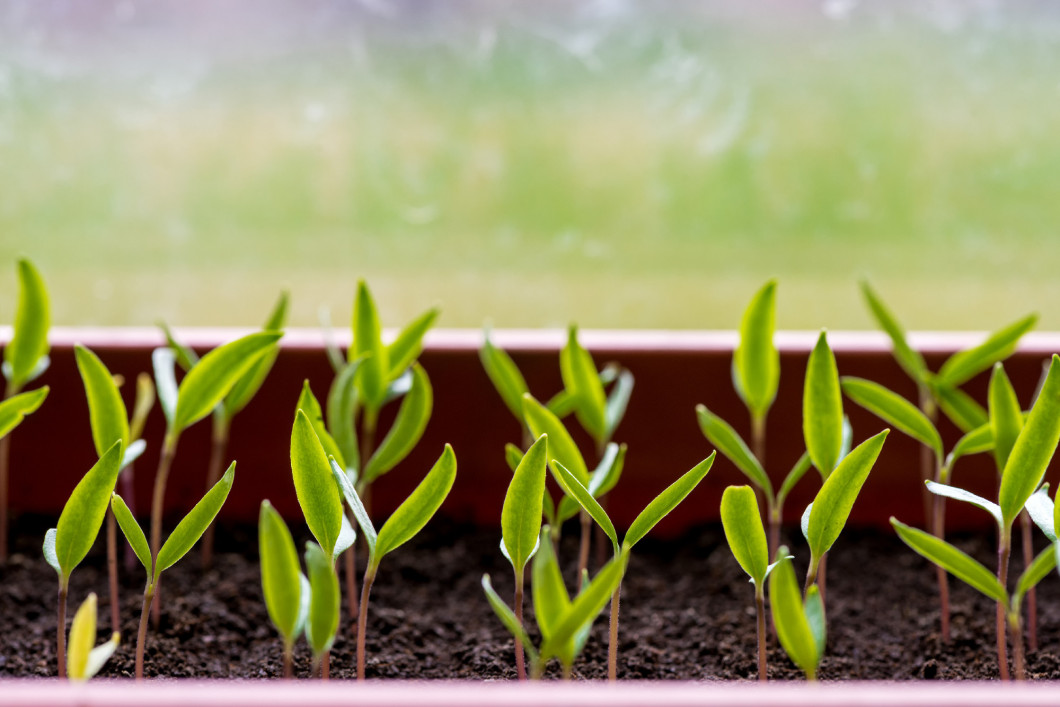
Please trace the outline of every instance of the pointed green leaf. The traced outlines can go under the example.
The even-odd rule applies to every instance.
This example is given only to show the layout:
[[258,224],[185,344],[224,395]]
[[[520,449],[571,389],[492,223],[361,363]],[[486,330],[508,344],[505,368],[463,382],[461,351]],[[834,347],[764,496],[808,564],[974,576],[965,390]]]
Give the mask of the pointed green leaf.
[[596,469],[591,473],[588,488],[594,498],[601,498],[614,488],[622,474],[627,448],[626,444],[609,443]]
[[489,575],[484,573],[481,583],[490,605],[507,630],[517,639],[521,642],[529,657],[531,664],[536,663],[539,658],[537,650],[531,641],[524,627],[509,607],[496,593],[492,587]]
[[606,399],[596,366],[590,353],[579,344],[577,337],[577,327],[573,325],[568,328],[568,339],[560,355],[561,373],[565,388],[574,398],[574,412],[579,422],[594,440],[601,441],[604,437],[606,426]]
[[210,351],[189,371],[179,385],[172,425],[179,432],[209,414],[229,392],[233,386],[283,335],[278,332],[259,332],[241,338]]
[[76,486],[63,509],[56,527],[55,548],[56,559],[62,570],[63,579],[68,578],[73,569],[81,562],[93,544],[103,521],[117,478],[122,452],[122,444],[117,440],[86,474]]
[[48,394],[50,389],[47,385],[35,390],[17,394],[5,400],[0,403],[0,438],[4,437],[20,424],[25,417],[38,409]]
[[805,382],[803,402],[803,430],[806,448],[815,467],[826,477],[839,462],[842,445],[843,429],[843,417],[841,393],[835,358],[827,342],[826,333],[822,331],[808,361]]
[[987,423],[978,427],[963,435],[954,446],[945,461],[945,476],[942,480],[946,483],[956,461],[964,456],[990,451],[993,447],[993,433],[991,425]]
[[539,541],[542,517],[542,503],[545,490],[548,435],[541,435],[523,457],[515,471],[504,498],[501,513],[502,542],[517,574],[522,571]]
[[69,679],[73,682],[80,682],[91,678],[87,673],[88,660],[96,639],[97,607],[97,597],[95,593],[90,593],[80,606],[76,612],[71,625],[67,647],[67,672]]
[[160,405],[167,421],[167,425],[172,428],[178,395],[178,388],[175,377],[175,355],[171,349],[164,347],[159,347],[152,352],[152,361],[155,380],[155,387]]
[[560,419],[564,418],[571,414],[574,410],[576,399],[568,390],[561,390],[546,402],[546,406],[549,411]]
[[776,504],[778,508],[782,508],[785,500],[792,489],[811,467],[812,463],[808,454],[804,452],[798,459],[795,464],[785,477],[776,498]]
[[983,565],[949,543],[922,530],[910,527],[891,517],[891,522],[899,536],[914,551],[971,586],[989,598],[1008,606],[1008,597],[1004,588],[993,574]]
[[332,554],[332,560],[333,564],[337,562],[338,558],[355,543],[357,536],[353,525],[347,516],[344,513],[341,519],[339,536]]
[[821,657],[817,649],[817,640],[807,618],[801,595],[790,560],[786,559],[788,552],[786,547],[780,547],[778,551],[778,562],[769,579],[769,597],[773,620],[778,639],[790,658],[811,680],[815,678],[818,664]]
[[46,357],[49,351],[48,332],[50,325],[50,305],[44,281],[33,264],[28,259],[20,259],[18,263],[19,293],[12,338],[4,350],[4,374],[15,388],[19,388],[31,379],[40,361]]
[[928,490],[933,494],[969,503],[986,511],[993,517],[1000,528],[1002,526],[1003,520],[1000,507],[996,504],[971,492],[955,487],[927,480],[925,483]]
[[377,533],[360,497],[357,493],[354,485],[344,471],[332,457],[329,461],[334,479],[338,485],[360,528],[369,550],[370,563],[376,557]]
[[764,580],[769,563],[768,547],[755,492],[750,486],[729,486],[724,491],[721,502],[720,513],[724,532],[730,548],[736,560],[755,583],[760,585]]
[[490,333],[488,329],[484,331],[484,342],[482,347],[479,351],[480,360],[487,375],[500,395],[505,404],[515,417],[523,424],[522,396],[529,392],[525,379],[507,352],[495,346],[490,339]]
[[315,659],[318,658],[331,649],[338,628],[341,597],[338,578],[334,570],[328,554],[315,543],[307,541],[305,558],[310,586],[310,601],[308,615],[305,626],[306,638]]
[[737,392],[755,419],[764,419],[776,396],[780,376],[779,353],[773,341],[775,330],[775,302],[776,280],[770,280],[753,297],[742,317],[740,329],[740,341],[733,355],[733,377]]
[[298,410],[292,432],[290,453],[293,478],[298,501],[310,530],[317,542],[328,556],[332,555],[341,529],[342,501],[332,473],[331,465],[306,413]]
[[222,477],[203,497],[178,524],[163,544],[158,553],[155,568],[155,578],[181,559],[194,545],[213,521],[223,505],[231,489],[234,479],[235,462],[233,461]]
[[360,456],[355,424],[358,402],[355,381],[356,373],[362,361],[358,359],[345,364],[335,378],[329,391],[327,402],[327,427],[341,453],[338,458],[346,470],[360,470]]
[[827,622],[823,603],[818,585],[814,584],[807,590],[804,605],[807,622],[814,637],[818,656],[823,656],[826,647],[827,631]]
[[[140,439],[148,416],[155,402],[155,386],[152,378],[149,374],[142,372],[137,375],[135,397],[133,410],[130,420],[130,437],[135,440]],[[175,394],[175,381],[174,383],[174,396]]]
[[446,444],[443,452],[434,466],[411,494],[394,512],[378,532],[376,562],[389,553],[415,536],[433,516],[447,496],[455,479],[457,468],[456,458],[451,446]]
[[996,466],[999,471],[1004,469],[1009,455],[1023,425],[1023,413],[1014,389],[1000,361],[993,368],[988,391],[988,407],[993,443],[993,450]]
[[184,372],[188,371],[196,365],[200,360],[195,351],[181,343],[176,337],[171,328],[164,321],[158,323],[159,328],[161,329],[166,340],[167,346],[174,355],[176,363]]
[[808,518],[807,537],[813,556],[819,558],[827,552],[842,531],[854,503],[881,450],[889,430],[885,430],[862,443],[843,459],[823,484],[814,501]]
[[609,560],[588,585],[576,596],[548,636],[542,631],[543,639],[540,653],[544,657],[559,656],[562,646],[566,645],[596,619],[621,584],[629,557],[629,549],[623,549],[620,554]]
[[633,521],[626,534],[623,543],[626,547],[632,547],[638,542],[692,492],[709,471],[717,454],[713,451],[709,456],[676,480],[650,502]]
[[[279,352],[279,341],[266,348],[255,362],[235,383],[223,401],[226,414],[230,418],[245,408],[261,388],[275,362]],[[288,303],[288,294],[284,290],[262,330],[268,332],[282,332],[285,322]]]
[[757,487],[763,490],[768,498],[773,499],[773,487],[762,466],[741,437],[727,422],[715,415],[703,405],[696,405],[697,418],[701,429],[708,441],[713,445],[741,471]]
[[295,639],[302,602],[299,560],[293,539],[283,519],[267,500],[263,500],[260,508],[259,519],[259,550],[263,593],[269,617],[287,643]]
[[422,341],[426,333],[439,315],[439,309],[432,308],[418,317],[403,329],[399,333],[392,343],[387,348],[387,356],[390,366],[388,378],[393,379],[400,375],[412,365],[422,351]]
[[149,545],[144,533],[121,496],[112,493],[110,504],[111,509],[120,528],[127,541],[144,568],[149,580],[152,575],[152,559]]
[[1028,592],[1057,567],[1057,554],[1052,546],[1043,549],[1032,561],[1018,578],[1016,590],[1012,598],[1012,604],[1014,609],[1018,610],[1024,596]]
[[112,375],[95,353],[79,344],[75,344],[75,356],[78,368],[83,381],[88,402],[91,428],[96,451],[101,456],[116,441],[121,441],[127,446],[130,442],[130,432],[125,404]]
[[946,386],[953,387],[958,386],[991,367],[994,363],[1005,359],[1015,350],[1020,338],[1036,325],[1038,318],[1037,314],[1032,314],[990,335],[987,340],[975,347],[956,353],[944,362],[937,376]]
[[933,381],[931,389],[935,396],[940,409],[963,433],[967,433],[983,425],[988,423],[988,415],[986,410],[970,396],[959,389],[946,386]]
[[577,446],[560,419],[529,394],[523,397],[523,414],[531,434],[536,438],[543,434],[547,434],[549,439],[549,457],[561,462],[578,480],[585,487],[589,482],[589,476],[586,464]]
[[880,327],[891,339],[895,358],[898,363],[915,382],[923,380],[928,372],[927,367],[921,354],[913,349],[908,343],[904,331],[890,311],[886,307],[867,283],[863,281],[861,285],[862,292],[877,323]]
[[51,528],[46,532],[42,549],[45,560],[61,577],[62,569],[58,561],[56,554],[55,546],[56,528]]
[[1005,521],[1005,526],[1009,527],[1030,496],[1038,487],[1060,440],[1060,356],[1053,354],[1049,372],[1036,402],[1031,410],[1010,454],[1003,472],[999,492],[999,502]]
[[854,402],[879,417],[890,425],[932,449],[939,461],[943,456],[942,440],[937,430],[930,420],[916,406],[887,388],[869,380],[852,377],[842,377],[841,382],[842,391]]
[[1056,511],[1052,500],[1048,496],[1048,491],[1047,487],[1037,490],[1027,501],[1025,508],[1032,520],[1044,533],[1051,543],[1057,542],[1055,519]]
[[386,350],[381,339],[381,325],[376,306],[365,282],[361,279],[355,296],[352,327],[353,331],[353,343],[348,354],[350,360],[365,357],[356,380],[366,406],[377,411],[381,407],[388,381],[389,363]]
[[623,368],[619,373],[615,384],[607,398],[605,413],[606,424],[604,438],[611,439],[625,415],[634,385],[634,376],[629,370]]
[[523,457],[523,453],[521,449],[512,443],[506,443],[505,448],[505,459],[510,471],[514,473],[516,469],[521,462]]
[[617,556],[619,550],[619,543],[614,525],[599,503],[583,485],[576,479],[572,473],[557,460],[553,459],[549,465],[555,479],[564,492],[568,496],[574,499],[579,505],[601,528],[612,542],[614,552]]
[[393,425],[373,455],[367,462],[361,475],[362,483],[369,484],[401,462],[409,453],[422,436],[431,415],[433,404],[433,391],[428,377],[424,369],[417,363],[412,365],[413,381],[411,389],[402,402]]
[[[542,529],[539,549],[534,557],[532,565],[532,597],[535,617],[544,642],[546,642],[570,609],[570,599],[562,578],[547,531],[547,527]],[[550,657],[546,652],[546,657]]]
[[296,404],[296,409],[305,413],[308,418],[326,456],[332,456],[336,457],[344,469],[343,456],[338,446],[326,428],[321,407],[310,386],[309,379],[304,379],[301,393]]

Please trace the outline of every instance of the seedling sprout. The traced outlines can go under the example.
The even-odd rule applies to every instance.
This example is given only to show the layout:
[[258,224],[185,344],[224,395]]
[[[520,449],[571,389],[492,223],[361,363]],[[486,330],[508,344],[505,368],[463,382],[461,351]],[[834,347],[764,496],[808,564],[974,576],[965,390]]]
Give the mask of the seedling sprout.
[[769,582],[769,597],[774,626],[779,641],[791,660],[803,671],[808,681],[813,682],[817,680],[817,670],[826,645],[826,622],[823,604],[818,587],[814,584],[807,589],[804,598],[800,592],[787,548],[782,546],[778,550]]
[[309,581],[301,571],[294,542],[284,521],[268,500],[263,500],[260,508],[259,519],[259,551],[261,567],[263,593],[270,618],[283,638],[283,673],[285,678],[293,678],[293,645],[305,627],[310,607],[311,587]]
[[71,682],[82,682],[91,679],[103,666],[120,644],[120,633],[116,631],[112,632],[111,638],[100,646],[95,646],[97,617],[97,595],[91,592],[75,613],[70,630],[67,669],[67,674]]

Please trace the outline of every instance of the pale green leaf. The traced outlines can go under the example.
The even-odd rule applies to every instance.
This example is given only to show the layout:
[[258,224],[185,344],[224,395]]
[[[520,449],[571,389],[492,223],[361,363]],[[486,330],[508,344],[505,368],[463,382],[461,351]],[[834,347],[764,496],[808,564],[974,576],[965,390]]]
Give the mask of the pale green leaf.
[[942,440],[936,428],[924,413],[913,404],[880,384],[864,379],[844,376],[841,380],[842,391],[855,403],[884,420],[888,424],[932,449],[938,460],[943,458]]
[[806,448],[814,465],[822,475],[827,477],[839,462],[843,435],[843,415],[841,393],[835,358],[827,342],[826,333],[822,331],[808,361],[805,382],[803,401],[803,431]]
[[703,405],[696,405],[697,418],[701,429],[708,441],[713,445],[741,471],[757,487],[763,490],[768,498],[773,499],[773,487],[761,464],[738,433],[726,422],[714,414]]
[[113,493],[110,502],[110,507],[123,534],[147,573],[148,579],[153,576],[151,551],[146,536],[121,496]]
[[120,645],[120,632],[114,631],[109,640],[91,650],[85,668],[86,679],[93,677],[98,673]]
[[233,461],[220,480],[216,483],[178,524],[163,544],[158,553],[155,566],[155,578],[182,558],[194,545],[217,516],[231,489],[234,479],[235,462]]
[[615,384],[607,398],[605,413],[606,424],[604,438],[610,440],[625,415],[634,385],[634,376],[629,370],[624,368],[619,372]]
[[79,607],[74,616],[69,633],[69,640],[67,644],[67,672],[69,679],[73,682],[85,681],[91,677],[87,672],[88,660],[96,639],[97,609],[97,595],[91,592]]
[[537,650],[532,643],[523,625],[508,606],[496,593],[491,584],[489,574],[484,574],[481,581],[482,586],[491,607],[507,630],[518,640],[522,643],[532,664],[537,662],[539,658]]
[[534,614],[543,639],[546,642],[570,609],[570,600],[552,546],[547,534],[548,527],[542,529],[539,549],[533,558],[531,583]]
[[568,496],[574,499],[579,505],[603,530],[612,543],[614,552],[617,556],[619,550],[619,543],[616,530],[612,522],[597,500],[592,495],[577,479],[572,473],[557,460],[553,459],[549,465],[555,479],[564,492]]
[[754,418],[764,419],[776,396],[780,376],[779,353],[773,341],[775,330],[775,302],[776,280],[770,280],[755,294],[744,313],[740,324],[740,341],[733,355],[733,376],[737,392]]
[[814,584],[807,590],[804,605],[807,622],[814,637],[818,656],[823,656],[826,647],[827,631],[827,624],[824,606],[818,585]]
[[768,545],[755,492],[750,486],[729,486],[724,491],[721,502],[720,513],[724,532],[730,548],[736,560],[747,574],[759,585],[764,579],[769,563]]
[[152,352],[152,362],[155,379],[155,387],[160,405],[167,421],[168,426],[172,427],[178,396],[178,388],[175,377],[175,356],[173,351],[166,347],[159,347]]
[[511,443],[506,443],[505,448],[505,459],[510,471],[514,473],[518,466],[521,462],[524,454],[522,450],[517,446]]
[[522,396],[529,392],[525,379],[508,353],[492,344],[488,328],[484,333],[484,342],[482,347],[479,351],[480,360],[487,375],[505,404],[515,417],[523,424]]
[[942,481],[946,481],[956,461],[961,457],[990,451],[993,447],[993,432],[991,426],[988,422],[968,432],[961,437],[946,457],[945,466],[946,475]]
[[143,453],[146,449],[146,441],[142,439],[135,439],[125,450],[120,465],[123,470],[137,460]]
[[583,457],[577,446],[559,418],[527,393],[523,398],[523,414],[532,435],[536,438],[543,434],[547,434],[549,439],[549,458],[559,460],[578,480],[585,487],[589,482],[589,473]]
[[[540,653],[544,657],[559,656],[563,646],[567,645],[586,625],[593,622],[621,584],[629,554],[629,550],[623,550],[620,554],[614,557],[599,571],[590,584],[577,595],[548,634],[542,629],[543,640]],[[534,592],[536,598],[537,588],[535,583]],[[543,537],[542,545],[548,544]],[[535,602],[535,614],[538,609]]]
[[786,559],[788,552],[786,547],[780,547],[778,551],[778,562],[769,579],[769,598],[773,620],[779,642],[793,662],[805,673],[808,679],[814,679],[819,661],[821,657],[817,649],[817,641],[808,621],[794,571],[790,560]]
[[994,363],[1005,359],[1015,350],[1020,338],[1036,325],[1038,318],[1037,314],[1032,314],[992,334],[982,343],[974,347],[954,354],[945,361],[939,371],[937,378],[947,386],[952,387],[958,386],[991,367]]
[[43,386],[35,390],[17,394],[8,398],[0,403],[0,438],[4,437],[20,424],[25,417],[38,409],[48,395],[50,390],[48,386]]
[[568,328],[568,339],[560,355],[560,365],[564,388],[574,397],[574,412],[579,422],[592,438],[598,442],[604,439],[607,424],[606,419],[606,396],[595,364],[590,353],[580,345],[577,338],[578,328],[573,325]]
[[[223,401],[226,414],[230,418],[245,408],[261,388],[274,364],[279,352],[279,340],[263,352],[256,361],[235,383]],[[281,332],[284,328],[288,303],[288,295],[285,290],[281,295],[263,328],[266,332]]]
[[259,519],[259,551],[263,594],[270,619],[288,644],[294,640],[302,604],[299,560],[293,539],[283,519],[267,500],[263,500],[260,508]]
[[412,493],[394,512],[378,532],[375,562],[412,538],[424,527],[441,505],[450,491],[457,472],[457,461],[451,446],[446,444],[443,452],[436,463]]
[[390,368],[388,378],[393,379],[400,375],[411,366],[422,351],[422,341],[426,333],[439,315],[439,309],[432,308],[418,317],[398,333],[397,337],[387,348],[387,356]]
[[348,353],[349,360],[364,357],[356,379],[364,404],[369,408],[377,410],[381,407],[388,383],[389,363],[386,349],[383,345],[381,337],[381,325],[376,306],[365,281],[359,281],[354,303],[352,326],[353,334],[353,344]]
[[[133,410],[130,420],[130,437],[135,440],[140,439],[148,416],[154,404],[156,396],[154,383],[151,375],[141,371],[137,376]],[[174,396],[175,394],[175,380],[174,382]]]
[[370,459],[366,463],[360,476],[362,483],[369,484],[401,462],[409,453],[422,436],[431,415],[433,404],[433,390],[425,370],[418,363],[412,365],[413,379],[412,387],[403,400],[393,425]]
[[314,657],[318,659],[332,647],[338,627],[341,597],[338,578],[333,568],[329,555],[315,543],[309,541],[306,545],[305,558],[310,586],[310,599],[308,615],[305,625],[306,638]]
[[863,294],[878,325],[891,339],[895,358],[898,363],[914,381],[921,381],[926,377],[928,370],[922,355],[909,345],[904,331],[893,315],[867,283],[862,281],[861,286]]
[[626,534],[623,542],[625,546],[631,547],[641,540],[645,535],[691,493],[709,471],[716,456],[716,452],[712,452],[709,456],[673,482],[650,502],[633,521]]
[[501,516],[502,541],[508,557],[517,573],[521,573],[539,541],[542,516],[542,506],[545,489],[548,442],[547,435],[541,435],[523,457],[516,469],[509,485],[502,505]]
[[159,328],[161,329],[166,340],[167,346],[174,355],[176,363],[182,370],[188,371],[198,363],[199,357],[194,350],[186,346],[179,341],[168,324],[163,321],[158,323]]
[[332,556],[341,529],[342,501],[333,477],[331,465],[306,413],[300,410],[296,414],[292,431],[290,452],[292,473],[297,499],[311,533],[328,556]]
[[340,460],[345,469],[357,470],[359,475],[360,463],[359,443],[356,432],[355,424],[358,401],[355,382],[356,373],[362,361],[358,359],[348,363],[345,363],[335,378],[329,391],[326,406],[327,427],[341,453],[336,458]]
[[97,455],[101,456],[116,441],[121,441],[125,445],[130,444],[130,431],[125,404],[112,375],[95,353],[79,344],[75,344],[75,357],[84,386],[88,403],[91,429]]
[[902,540],[917,553],[939,566],[971,586],[983,594],[1007,607],[1009,599],[1004,588],[993,574],[983,565],[949,543],[925,531],[908,526],[891,517],[891,523]]
[[295,408],[305,413],[310,422],[320,444],[326,456],[334,456],[345,469],[344,458],[337,444],[327,429],[324,420],[322,409],[309,384],[309,380],[305,379]]
[[84,558],[93,544],[104,519],[119,471],[122,452],[122,442],[116,441],[87,473],[76,486],[63,509],[56,527],[55,548],[56,561],[62,569],[63,582]]
[[47,356],[49,350],[48,335],[50,324],[50,305],[44,281],[33,264],[28,259],[20,259],[18,263],[19,293],[12,338],[4,350],[4,372],[13,387],[19,388],[31,379],[41,360]]
[[928,490],[933,494],[969,503],[989,513],[994,519],[1000,528],[1003,524],[1003,520],[1000,507],[995,503],[963,489],[927,480],[925,483]]
[[1017,610],[1024,596],[1028,592],[1057,567],[1057,555],[1053,547],[1049,546],[1045,548],[1038,554],[1021,574],[1018,579],[1016,589],[1012,599],[1013,608]]
[[56,528],[51,528],[46,532],[42,549],[45,560],[61,577],[62,569],[58,561],[56,554],[55,546]]
[[942,411],[963,433],[967,433],[989,422],[986,409],[977,402],[970,396],[959,389],[940,384],[936,381],[931,380],[931,389]]
[[588,488],[594,498],[601,498],[614,488],[622,474],[627,448],[626,444],[609,443],[605,449],[605,452],[595,470],[591,473]]
[[574,410],[576,399],[568,390],[561,390],[546,402],[546,408],[556,416],[561,419],[571,414]]
[[333,551],[332,558],[333,563],[337,562],[338,557],[348,550],[356,542],[357,534],[351,522],[344,513],[341,518],[340,531]]
[[357,493],[354,485],[333,457],[329,462],[333,476],[344,498],[360,528],[369,550],[369,558],[374,558],[376,553],[377,533],[360,497]]
[[1025,509],[1034,523],[1039,527],[1049,540],[1054,544],[1057,540],[1055,520],[1056,510],[1052,501],[1048,496],[1048,491],[1047,486],[1032,494],[1025,505]]
[[776,504],[778,508],[782,507],[789,493],[811,467],[812,463],[808,454],[804,452],[798,459],[795,464],[785,477],[776,498]]
[[1004,469],[1012,449],[1023,425],[1023,413],[1015,391],[1001,363],[997,362],[993,369],[988,390],[988,409],[993,442],[993,450],[996,466],[999,471]]

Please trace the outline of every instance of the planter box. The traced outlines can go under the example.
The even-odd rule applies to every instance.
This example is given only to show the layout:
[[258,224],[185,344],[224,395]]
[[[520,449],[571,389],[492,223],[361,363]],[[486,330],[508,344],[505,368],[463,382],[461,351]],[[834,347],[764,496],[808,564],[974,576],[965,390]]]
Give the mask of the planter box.
[[[400,684],[325,685],[182,683],[178,689],[105,682],[79,687],[40,681],[0,682],[0,704],[10,707],[24,705],[235,704],[462,704],[700,704],[916,704],[1055,703],[1060,696],[1053,688],[999,686],[1003,693],[980,688],[936,687],[766,686],[677,684],[611,687],[440,684],[424,688]],[[581,337],[599,364],[616,359],[635,373],[636,385],[627,415],[615,438],[629,444],[626,472],[608,509],[620,527],[629,523],[645,502],[713,449],[698,429],[693,409],[701,401],[747,434],[747,413],[731,388],[730,365],[736,335],[729,332],[586,332]],[[509,475],[502,456],[504,442],[517,441],[520,429],[493,389],[478,360],[481,332],[442,330],[429,333],[421,360],[435,386],[435,406],[431,423],[414,453],[374,488],[373,501],[384,514],[409,492],[448,441],[455,447],[459,465],[457,481],[441,512],[455,519],[496,526]],[[72,343],[81,342],[95,350],[113,371],[131,381],[140,371],[150,371],[150,350],[164,342],[154,330],[54,329],[51,367],[41,382],[53,387],[48,402],[16,431],[12,445],[12,510],[57,515],[69,491],[94,459],[82,386],[73,360]],[[318,331],[291,330],[268,381],[252,404],[234,420],[229,457],[238,460],[237,481],[221,517],[253,523],[264,496],[289,518],[300,517],[292,492],[288,448],[293,409],[302,380],[308,379],[319,398],[325,395],[333,375]],[[885,527],[891,514],[916,521],[921,513],[918,445],[899,433],[890,437],[854,511],[850,524]],[[804,366],[816,333],[778,333],[782,361],[781,388],[769,418],[769,467],[776,479],[802,452],[801,403]],[[840,374],[868,377],[912,398],[916,389],[891,358],[888,339],[878,333],[831,333]],[[564,340],[564,332],[498,331],[493,341],[511,353],[535,393],[546,398],[561,387],[556,355]],[[167,493],[167,507],[174,512],[186,510],[202,495],[211,426],[202,422],[183,435]],[[700,489],[659,527],[657,533],[674,535],[693,524],[716,520],[721,491],[744,478],[721,455]],[[1060,347],[1058,335],[1029,335],[1005,367],[1022,399],[1028,398],[1040,375],[1042,360]],[[934,369],[949,354],[982,338],[971,334],[929,334],[910,337]],[[147,429],[148,451],[138,466],[137,503],[146,509],[163,428],[161,413],[155,412]],[[985,455],[960,462],[960,482],[987,495],[997,490],[992,463]],[[187,330],[177,334],[200,351],[236,337],[241,330]],[[882,428],[880,420],[847,403],[857,442]],[[985,515],[949,504],[948,528],[986,527]],[[788,502],[786,523],[794,524],[817,488],[813,482],[801,484]],[[986,374],[965,387],[979,399],[985,398]],[[941,424],[948,447],[959,435],[951,425]],[[252,473],[256,484],[238,483]]]

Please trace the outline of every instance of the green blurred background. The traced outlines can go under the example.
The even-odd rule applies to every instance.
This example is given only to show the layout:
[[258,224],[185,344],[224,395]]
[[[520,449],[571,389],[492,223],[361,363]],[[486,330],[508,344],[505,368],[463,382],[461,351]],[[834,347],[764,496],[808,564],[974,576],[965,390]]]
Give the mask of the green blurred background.
[[0,322],[11,322],[15,292],[14,258],[26,254],[38,263],[53,293],[55,324],[149,325],[162,318],[177,325],[252,325],[261,323],[281,286],[292,292],[292,325],[316,326],[322,305],[337,325],[347,323],[356,279],[369,279],[386,323],[395,324],[436,303],[443,307],[442,326],[558,327],[574,319],[588,328],[733,328],[752,292],[768,277],[779,277],[778,325],[783,328],[871,328],[856,282],[868,277],[909,328],[987,329],[1036,310],[1044,328],[1059,328],[1060,261],[1060,10],[1050,2],[929,2],[516,2],[156,1],[4,2],[0,19]]

